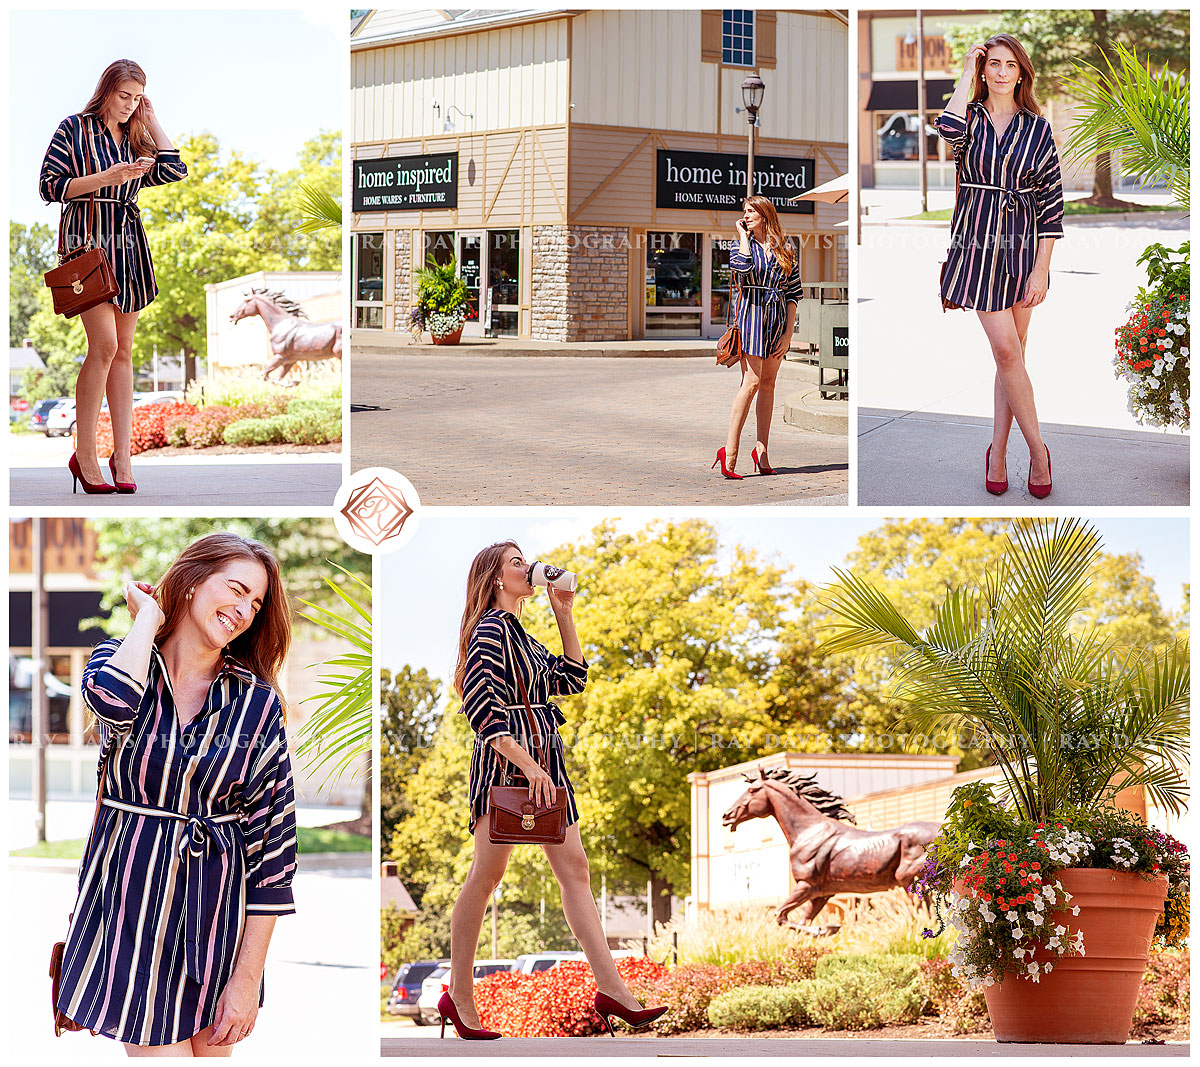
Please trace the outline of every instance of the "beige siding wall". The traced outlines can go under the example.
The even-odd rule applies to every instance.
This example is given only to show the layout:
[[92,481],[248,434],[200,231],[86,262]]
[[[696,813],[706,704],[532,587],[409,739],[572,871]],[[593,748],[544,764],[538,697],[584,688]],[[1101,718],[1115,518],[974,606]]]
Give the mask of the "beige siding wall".
[[[458,132],[469,133],[565,123],[568,99],[567,18],[521,26],[452,36],[365,50],[352,54],[352,142],[374,142],[442,135],[444,119],[451,118]],[[434,101],[441,105],[440,114],[433,110]],[[473,117],[466,118],[450,105]]]
[[[701,18],[699,10],[591,11],[577,17],[573,25],[571,79],[572,122],[610,126],[645,127],[679,131],[716,129],[725,134],[745,135],[746,118],[733,110],[742,104],[740,85],[748,72],[743,68],[726,68],[701,61]],[[829,16],[780,11],[777,23],[777,67],[759,72],[766,86],[760,132],[764,138],[831,141],[848,139],[847,102],[848,28]]]

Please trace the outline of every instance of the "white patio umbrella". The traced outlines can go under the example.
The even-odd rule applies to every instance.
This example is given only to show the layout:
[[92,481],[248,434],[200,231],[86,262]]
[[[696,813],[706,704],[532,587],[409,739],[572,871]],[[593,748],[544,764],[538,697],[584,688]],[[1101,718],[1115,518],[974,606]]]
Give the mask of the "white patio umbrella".
[[823,202],[832,204],[845,202],[849,195],[849,189],[848,174],[843,174],[796,197],[791,198],[791,202],[806,200]]

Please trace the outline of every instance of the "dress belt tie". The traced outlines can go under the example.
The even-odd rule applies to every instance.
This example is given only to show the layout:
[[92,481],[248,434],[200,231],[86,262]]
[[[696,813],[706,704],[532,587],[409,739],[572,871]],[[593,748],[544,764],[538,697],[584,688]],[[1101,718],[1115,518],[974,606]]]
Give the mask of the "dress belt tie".
[[[565,717],[558,706],[552,702],[540,703],[536,703],[530,702],[530,708],[549,708],[553,717],[560,725],[565,725],[566,721]],[[503,706],[505,710],[525,710],[526,705],[524,703],[515,705],[507,705]]]
[[183,862],[185,889],[184,929],[185,933],[185,974],[198,984],[203,984],[206,947],[201,942],[200,932],[207,928],[211,899],[205,888],[205,866],[211,850],[218,855],[227,852],[227,845],[212,831],[215,824],[240,822],[243,818],[239,813],[205,816],[183,814],[172,810],[136,804],[105,797],[100,802],[104,806],[140,815],[181,821],[187,824],[179,845],[179,854]]
[[[140,210],[136,201],[113,197],[95,196],[97,202],[118,204],[122,209],[122,217],[119,222],[122,227],[129,222],[130,218],[140,221]],[[68,202],[72,204],[85,204],[91,196],[71,198]]]
[[1021,278],[1021,262],[1020,257],[1023,250],[1016,247],[1014,214],[1019,205],[1029,209],[1033,226],[1034,248],[1036,252],[1037,236],[1036,200],[1031,199],[1037,190],[1031,187],[1009,187],[990,184],[961,181],[959,186],[999,191],[1005,195],[1002,199],[1004,211],[1001,217],[1001,237],[1004,243],[1005,259],[1008,272],[1013,278]]

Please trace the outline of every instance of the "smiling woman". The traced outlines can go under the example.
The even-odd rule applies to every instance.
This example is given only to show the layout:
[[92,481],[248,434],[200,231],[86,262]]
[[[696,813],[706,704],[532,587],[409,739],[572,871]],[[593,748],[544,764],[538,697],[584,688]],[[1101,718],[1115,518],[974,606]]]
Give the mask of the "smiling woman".
[[262,995],[262,974],[276,916],[294,912],[291,885],[296,866],[296,834],[292,778],[276,677],[290,647],[290,623],[278,562],[264,544],[232,534],[218,533],[199,539],[183,551],[157,586],[130,580],[124,590],[133,623],[125,639],[104,641],[94,650],[83,676],[84,701],[96,717],[101,738],[99,811],[81,863],[78,897],[64,950],[56,1012],[77,1026],[123,1041],[130,1055],[146,1054],[145,1045],[177,1055],[225,1055],[253,1030]]

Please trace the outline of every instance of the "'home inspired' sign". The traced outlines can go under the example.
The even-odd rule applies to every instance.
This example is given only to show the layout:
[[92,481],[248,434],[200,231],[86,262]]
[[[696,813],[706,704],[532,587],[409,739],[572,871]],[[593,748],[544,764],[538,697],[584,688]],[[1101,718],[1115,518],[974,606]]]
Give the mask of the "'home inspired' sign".
[[[658,208],[713,210],[739,210],[746,191],[746,155],[657,149],[656,204]],[[755,192],[770,200],[778,212],[812,214],[816,208],[812,202],[790,203],[792,198],[813,188],[815,183],[815,159],[755,156]]]
[[355,160],[353,170],[353,212],[453,208],[457,207],[458,167],[458,152],[442,154]]

